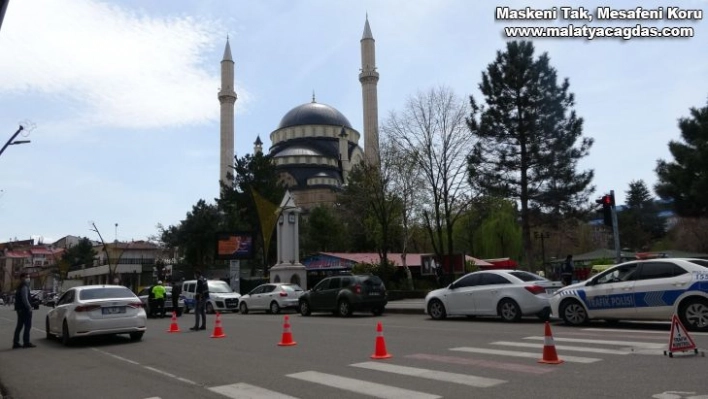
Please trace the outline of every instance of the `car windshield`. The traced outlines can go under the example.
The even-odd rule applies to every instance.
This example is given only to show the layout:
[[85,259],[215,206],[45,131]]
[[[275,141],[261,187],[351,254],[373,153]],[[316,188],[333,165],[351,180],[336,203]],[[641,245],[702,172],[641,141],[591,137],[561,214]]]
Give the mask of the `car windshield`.
[[294,292],[298,291],[302,291],[302,288],[299,286],[294,284],[292,285],[282,285],[282,287],[285,291]]
[[79,291],[79,299],[82,300],[107,299],[122,298],[130,298],[135,296],[132,291],[125,287],[102,287],[98,288],[94,288],[84,289]]
[[523,271],[512,271],[514,272],[509,272],[509,274],[525,282],[538,281],[545,281],[546,279],[542,277],[535,274]]
[[211,293],[232,293],[233,291],[230,287],[229,285],[222,281],[208,281],[208,291]]

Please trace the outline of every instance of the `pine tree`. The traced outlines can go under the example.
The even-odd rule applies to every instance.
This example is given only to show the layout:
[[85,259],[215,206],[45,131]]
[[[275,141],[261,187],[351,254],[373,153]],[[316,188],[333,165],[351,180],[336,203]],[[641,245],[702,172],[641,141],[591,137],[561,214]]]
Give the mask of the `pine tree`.
[[669,149],[674,158],[674,162],[658,160],[656,171],[659,180],[655,187],[657,194],[663,199],[672,200],[675,210],[680,216],[693,217],[708,217],[708,155],[708,101],[706,106],[702,108],[690,108],[690,118],[681,118],[678,123],[684,143],[672,140],[669,144]]
[[506,52],[498,51],[495,61],[488,66],[479,86],[487,106],[481,106],[470,96],[472,112],[467,122],[477,141],[468,161],[470,183],[483,194],[518,200],[520,204],[523,245],[527,263],[533,268],[533,244],[531,238],[530,213],[535,209],[558,214],[570,212],[588,201],[588,196],[594,189],[591,185],[593,170],[577,172],[577,162],[587,155],[594,139],[582,137],[582,118],[578,117],[573,109],[575,104],[574,95],[570,92],[567,78],[559,86],[556,70],[550,66],[549,57],[544,53],[535,60],[532,42],[507,42]]

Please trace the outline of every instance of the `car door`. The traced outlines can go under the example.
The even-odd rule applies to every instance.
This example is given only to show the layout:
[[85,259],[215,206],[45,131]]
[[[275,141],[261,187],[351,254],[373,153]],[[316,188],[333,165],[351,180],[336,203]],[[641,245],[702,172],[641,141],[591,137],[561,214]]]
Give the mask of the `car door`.
[[455,282],[449,287],[446,295],[447,313],[453,315],[469,315],[476,314],[476,309],[474,301],[474,293],[482,283],[482,273],[477,272],[477,273],[468,274]]
[[473,294],[476,314],[483,315],[496,315],[498,302],[504,295],[505,289],[511,287],[512,282],[500,275],[492,273],[482,273],[482,281]]
[[340,287],[340,278],[336,277],[332,277],[322,281],[313,290],[311,298],[311,306],[313,310],[317,309],[322,310],[330,310],[336,308],[335,300]]
[[50,312],[50,327],[53,333],[57,334],[61,334],[62,323],[67,312],[74,301],[75,297],[75,290],[70,289],[61,296],[58,301],[55,308]]
[[590,284],[585,286],[582,290],[585,296],[585,303],[592,318],[607,318],[611,319],[626,318],[633,318],[635,314],[635,309],[634,286],[639,264],[635,262],[625,264],[609,269],[590,281]]
[[675,301],[692,283],[692,274],[678,265],[671,262],[661,261],[649,261],[641,264],[634,287],[634,292],[636,311],[636,318],[649,320],[656,319],[662,319],[669,320],[673,314]]
[[270,304],[273,293],[275,286],[272,284],[267,284],[262,287],[261,292],[259,292],[257,301],[259,309],[269,309]]
[[249,310],[253,310],[258,309],[258,295],[263,291],[263,285],[260,285],[250,291],[245,297],[241,299],[245,303]]

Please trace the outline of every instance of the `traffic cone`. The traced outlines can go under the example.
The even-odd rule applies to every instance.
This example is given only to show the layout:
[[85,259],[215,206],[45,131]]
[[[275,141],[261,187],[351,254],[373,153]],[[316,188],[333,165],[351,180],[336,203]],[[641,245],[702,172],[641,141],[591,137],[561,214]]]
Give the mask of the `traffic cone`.
[[293,341],[291,329],[289,322],[289,316],[285,314],[284,319],[284,330],[282,334],[281,342],[278,343],[278,346],[293,346],[297,344],[295,341]]
[[559,364],[565,362],[558,358],[555,347],[551,331],[550,323],[547,320],[545,323],[545,328],[543,354],[543,358],[537,361],[540,363],[551,364]]
[[177,321],[176,312],[172,312],[172,316],[170,328],[166,331],[169,333],[174,333],[181,332],[177,323]]
[[373,355],[371,355],[371,359],[385,359],[390,358],[393,356],[387,352],[385,341],[384,339],[382,326],[381,322],[378,322],[376,330],[377,331],[377,335],[375,343],[375,351]]
[[226,337],[226,336],[223,331],[220,318],[220,313],[217,312],[216,314],[215,327],[211,336],[211,338],[221,338]]

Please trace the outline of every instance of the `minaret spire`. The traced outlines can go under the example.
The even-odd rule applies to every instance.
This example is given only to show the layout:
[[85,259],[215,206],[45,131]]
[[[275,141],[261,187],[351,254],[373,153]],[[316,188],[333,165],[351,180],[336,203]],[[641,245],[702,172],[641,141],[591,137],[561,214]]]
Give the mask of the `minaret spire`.
[[362,87],[363,111],[364,133],[364,151],[367,162],[378,165],[380,163],[379,146],[378,121],[377,85],[379,78],[379,74],[377,71],[375,57],[375,42],[370,28],[367,12],[364,30],[361,41],[361,70],[359,77]]
[[237,96],[234,90],[234,62],[232,57],[228,34],[221,66],[221,87],[218,93],[218,97],[220,105],[220,180],[229,186],[233,186],[233,175],[231,171],[234,163],[234,109]]

